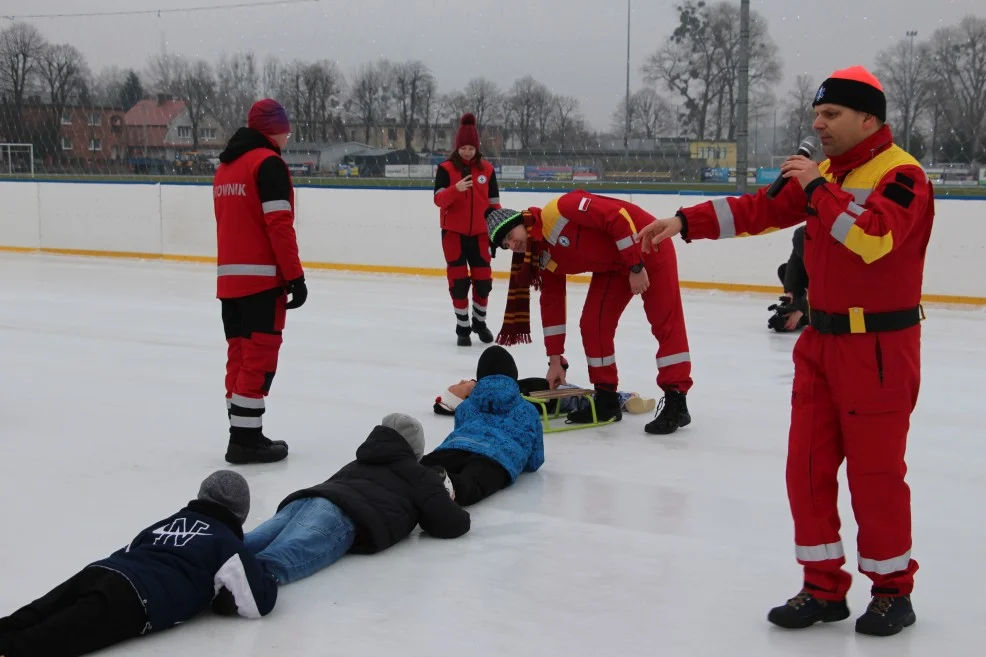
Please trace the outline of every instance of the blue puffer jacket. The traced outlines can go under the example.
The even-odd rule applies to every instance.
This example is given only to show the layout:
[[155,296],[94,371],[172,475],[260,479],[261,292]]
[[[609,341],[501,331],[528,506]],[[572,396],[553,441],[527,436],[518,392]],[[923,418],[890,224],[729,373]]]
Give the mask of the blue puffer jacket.
[[482,378],[477,382],[470,396],[455,409],[455,429],[436,450],[455,449],[476,453],[496,461],[508,472],[512,484],[522,471],[532,472],[537,471],[544,462],[543,427],[537,410],[522,397],[517,382],[508,376],[500,375],[491,375]]

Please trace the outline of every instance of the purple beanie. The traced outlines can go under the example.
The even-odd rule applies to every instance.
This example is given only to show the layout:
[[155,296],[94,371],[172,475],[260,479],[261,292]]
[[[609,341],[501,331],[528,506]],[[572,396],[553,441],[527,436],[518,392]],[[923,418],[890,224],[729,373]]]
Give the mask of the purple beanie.
[[290,133],[291,128],[287,113],[283,106],[275,100],[267,98],[254,103],[249,112],[248,119],[248,127],[256,130],[267,136]]

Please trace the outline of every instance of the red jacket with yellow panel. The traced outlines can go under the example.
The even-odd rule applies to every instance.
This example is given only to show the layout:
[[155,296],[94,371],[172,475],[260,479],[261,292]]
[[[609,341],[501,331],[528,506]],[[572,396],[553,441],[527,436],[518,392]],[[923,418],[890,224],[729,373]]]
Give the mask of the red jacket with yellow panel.
[[539,242],[541,275],[540,304],[546,351],[548,356],[564,354],[566,319],[566,274],[622,272],[629,276],[631,266],[645,261],[636,237],[638,231],[653,221],[654,217],[634,204],[614,198],[575,190],[553,200],[541,209],[531,208],[540,218],[532,229],[531,237]]
[[808,300],[811,308],[832,314],[847,315],[856,307],[866,313],[915,309],[920,303],[925,256],[934,218],[934,189],[917,160],[893,143],[891,132],[886,126],[848,152],[820,163],[819,168],[824,179],[808,185],[807,193],[793,180],[772,200],[766,197],[764,188],[752,195],[725,197],[678,211],[683,218],[682,236],[686,241],[762,234],[806,222],[804,260],[809,279]]

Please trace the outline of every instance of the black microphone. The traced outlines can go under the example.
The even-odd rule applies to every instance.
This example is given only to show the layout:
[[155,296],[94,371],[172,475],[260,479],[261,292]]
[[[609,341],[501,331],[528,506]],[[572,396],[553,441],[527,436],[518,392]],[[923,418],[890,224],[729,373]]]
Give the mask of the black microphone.
[[[816,138],[812,137],[808,137],[802,141],[796,153],[805,157],[811,158],[818,147],[818,142]],[[780,192],[790,179],[781,174],[771,185],[766,192],[767,199],[773,199]]]

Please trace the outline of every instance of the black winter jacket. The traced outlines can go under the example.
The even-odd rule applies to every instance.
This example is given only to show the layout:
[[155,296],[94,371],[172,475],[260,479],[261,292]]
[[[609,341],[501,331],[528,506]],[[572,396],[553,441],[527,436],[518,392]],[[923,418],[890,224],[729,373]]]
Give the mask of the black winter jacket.
[[323,497],[342,509],[352,520],[356,528],[356,536],[351,553],[372,554],[390,547],[409,535],[418,523],[426,533],[438,538],[457,538],[470,530],[470,514],[451,499],[438,472],[420,464],[406,440],[395,430],[378,425],[373,429],[364,443],[357,449],[356,460],[348,464],[322,484],[295,492],[282,501],[277,510],[298,499]]

